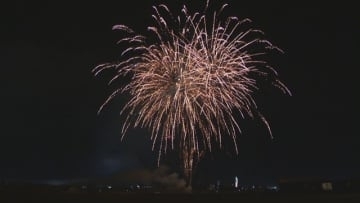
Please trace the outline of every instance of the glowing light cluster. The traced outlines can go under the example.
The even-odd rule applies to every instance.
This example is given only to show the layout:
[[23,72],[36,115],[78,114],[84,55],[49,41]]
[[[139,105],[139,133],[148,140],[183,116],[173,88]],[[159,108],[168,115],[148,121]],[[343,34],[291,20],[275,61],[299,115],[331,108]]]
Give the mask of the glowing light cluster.
[[236,137],[241,131],[238,118],[234,116],[235,111],[240,115],[260,118],[267,127],[271,135],[269,124],[258,110],[252,94],[258,89],[257,80],[272,80],[273,84],[285,93],[290,94],[289,90],[278,78],[276,72],[263,57],[270,51],[282,51],[264,38],[264,33],[260,30],[251,27],[251,21],[247,19],[240,20],[236,17],[226,17],[224,21],[220,20],[227,3],[218,10],[212,13],[208,13],[209,0],[207,1],[204,12],[191,14],[184,5],[179,16],[175,17],[166,5],[154,6],[153,18],[156,24],[147,28],[155,37],[155,42],[149,43],[149,37],[136,34],[130,27],[123,25],[115,25],[112,29],[121,31],[127,35],[118,42],[128,45],[122,53],[120,62],[102,64],[93,69],[95,76],[106,69],[113,68],[118,72],[109,83],[126,76],[131,76],[130,82],[114,91],[100,108],[100,110],[117,95],[126,92],[130,93],[130,98],[120,113],[126,117],[122,130],[123,137],[129,128],[138,127],[150,129],[154,149],[158,146],[160,162],[161,154],[178,146],[184,156],[189,156],[183,167],[192,169],[193,159],[205,150],[211,151],[213,142],[222,145],[223,136],[229,136],[233,139],[234,147],[237,154],[237,146]]

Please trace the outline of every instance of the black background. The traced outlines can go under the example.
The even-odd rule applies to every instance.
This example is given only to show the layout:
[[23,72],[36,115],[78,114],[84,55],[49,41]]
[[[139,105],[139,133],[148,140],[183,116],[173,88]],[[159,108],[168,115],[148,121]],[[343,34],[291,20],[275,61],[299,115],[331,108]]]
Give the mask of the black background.
[[[120,141],[120,120],[119,111],[124,97],[119,97],[106,108],[102,114],[97,115],[97,109],[115,87],[106,85],[110,75],[95,77],[91,74],[92,68],[101,63],[118,60],[122,49],[115,43],[121,36],[110,28],[116,24],[125,24],[142,34],[148,34],[146,28],[153,23],[151,17],[153,5],[164,3],[177,15],[183,3],[188,5],[190,11],[196,9],[202,10],[204,3],[187,1],[119,1],[80,2],[68,1],[35,2],[15,0],[1,6],[1,32],[0,45],[1,74],[0,179],[11,180],[63,180],[99,177],[134,169],[153,169],[156,165],[156,152],[151,152],[151,143],[147,131],[136,128],[126,136],[124,143]],[[236,156],[230,147],[207,155],[200,163],[195,176],[197,181],[229,179],[236,175],[244,182],[270,182],[285,177],[317,177],[350,179],[359,177],[360,165],[359,157],[360,149],[359,129],[356,125],[359,113],[355,99],[358,94],[357,84],[359,33],[359,18],[356,6],[342,2],[316,4],[304,1],[291,3],[229,0],[228,14],[253,19],[253,25],[264,31],[266,38],[284,50],[284,54],[273,57],[280,78],[293,93],[291,97],[273,89],[265,92],[258,101],[261,110],[270,123],[275,138],[271,140],[264,126],[256,121],[242,121],[244,134],[239,137],[240,154]],[[179,170],[171,153],[163,161],[175,171]]]

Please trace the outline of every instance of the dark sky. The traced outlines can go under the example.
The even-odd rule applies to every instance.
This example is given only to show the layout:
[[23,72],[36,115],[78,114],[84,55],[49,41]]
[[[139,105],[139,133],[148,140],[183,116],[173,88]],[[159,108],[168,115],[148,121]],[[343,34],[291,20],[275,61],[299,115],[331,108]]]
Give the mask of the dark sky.
[[[196,7],[202,9],[202,4],[176,0],[150,1],[137,0],[125,1],[107,1],[91,2],[59,1],[39,2],[15,0],[2,7],[0,49],[1,100],[0,161],[0,180],[63,180],[105,176],[133,169],[152,169],[156,167],[156,152],[151,152],[151,144],[147,131],[139,129],[132,130],[122,143],[120,139],[120,120],[119,111],[124,97],[119,97],[98,116],[97,109],[115,87],[106,85],[108,79],[107,75],[95,78],[91,73],[91,69],[98,64],[119,59],[121,48],[115,44],[121,36],[110,28],[116,24],[125,24],[142,34],[147,34],[146,29],[151,23],[152,5],[166,3],[174,12],[178,12],[184,3],[190,8]],[[253,25],[263,30],[268,39],[283,49],[286,53],[273,58],[280,78],[294,94],[290,97],[274,89],[260,97],[259,105],[270,124],[275,138],[271,140],[264,127],[256,121],[242,121],[243,134],[239,138],[240,155],[234,155],[231,148],[208,154],[200,163],[195,176],[197,180],[227,178],[237,175],[242,182],[270,181],[285,177],[358,178],[360,169],[360,145],[359,128],[355,126],[359,114],[355,99],[358,94],[357,84],[359,35],[359,16],[355,6],[344,2],[318,5],[304,1],[297,3],[264,3],[252,1],[229,0],[228,14],[253,19]],[[173,155],[169,154],[163,162],[177,170]]]

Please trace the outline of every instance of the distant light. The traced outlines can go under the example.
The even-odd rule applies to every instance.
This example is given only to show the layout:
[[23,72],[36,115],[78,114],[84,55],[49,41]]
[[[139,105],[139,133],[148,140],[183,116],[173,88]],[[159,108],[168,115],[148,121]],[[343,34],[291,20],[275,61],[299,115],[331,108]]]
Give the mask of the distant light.
[[239,177],[235,176],[235,183],[234,184],[235,188],[238,188],[238,178]]
[[279,190],[278,186],[267,186],[268,191],[269,190],[278,191]]
[[332,191],[333,190],[332,183],[330,182],[326,182],[322,183],[322,189],[325,191]]
[[112,186],[110,185],[107,186],[108,189],[112,189]]
[[[67,184],[70,182],[66,180],[47,180],[42,182],[45,183],[51,185],[57,186]],[[42,181],[40,181],[41,184]]]

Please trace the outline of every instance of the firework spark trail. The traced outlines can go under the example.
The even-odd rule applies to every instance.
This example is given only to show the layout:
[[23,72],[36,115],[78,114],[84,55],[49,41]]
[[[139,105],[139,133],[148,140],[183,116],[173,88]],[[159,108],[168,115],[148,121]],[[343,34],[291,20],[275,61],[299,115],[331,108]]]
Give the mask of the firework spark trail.
[[[207,0],[204,14],[195,13],[191,15],[184,5],[181,14],[175,18],[166,5],[154,6],[155,14],[151,16],[155,21],[155,25],[147,28],[158,38],[156,43],[148,44],[145,36],[138,35],[130,28],[124,25],[116,25],[112,28],[127,33],[127,36],[118,41],[118,43],[128,43],[128,47],[122,52],[123,61],[118,63],[105,63],[94,68],[92,72],[96,75],[107,69],[112,68],[117,69],[117,74],[111,79],[109,84],[120,77],[131,75],[131,81],[126,85],[118,89],[104,102],[99,111],[117,95],[126,92],[130,93],[130,98],[120,113],[127,116],[122,129],[122,138],[130,127],[141,127],[150,129],[153,142],[153,151],[159,143],[159,163],[162,152],[166,153],[167,148],[173,149],[177,146],[189,150],[185,153],[194,153],[198,156],[203,149],[211,151],[213,141],[217,142],[221,148],[223,136],[228,135],[232,138],[237,152],[236,135],[242,132],[237,120],[234,116],[234,111],[238,111],[242,116],[259,117],[267,127],[271,135],[270,127],[266,119],[257,109],[256,103],[252,95],[258,89],[257,81],[265,78],[269,79],[268,75],[277,76],[276,70],[260,58],[271,50],[282,51],[263,38],[263,31],[251,28],[244,29],[252,21],[248,19],[240,20],[235,17],[228,17],[224,22],[217,18],[227,5],[222,6],[218,13],[214,12],[210,24],[207,20],[207,10],[209,2]],[[282,82],[275,78],[273,84],[285,93],[290,94],[290,92]],[[176,26],[171,26],[175,22],[169,22],[166,17],[176,22]]]

